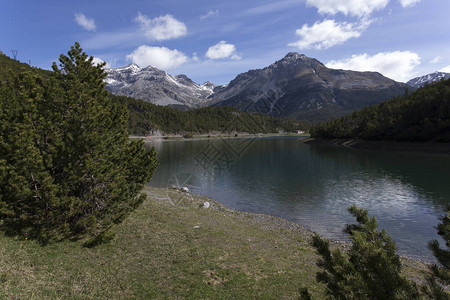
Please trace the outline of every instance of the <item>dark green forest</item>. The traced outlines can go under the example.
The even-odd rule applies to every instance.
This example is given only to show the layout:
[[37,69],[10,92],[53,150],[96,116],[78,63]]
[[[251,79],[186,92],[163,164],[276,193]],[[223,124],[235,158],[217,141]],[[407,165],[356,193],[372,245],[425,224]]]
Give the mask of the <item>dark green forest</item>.
[[[242,112],[237,109],[229,107],[209,107],[185,111],[181,111],[174,108],[156,105],[140,100],[127,97],[108,94],[112,102],[121,105],[125,105],[128,109],[129,133],[133,135],[150,135],[156,130],[169,134],[197,133],[202,134],[212,132],[217,132],[228,133],[235,132],[258,133],[275,133],[281,130],[285,132],[295,132],[298,130],[308,131],[310,127],[310,123],[306,121],[301,121],[290,119],[277,118],[259,114]],[[0,54],[0,81],[5,80],[9,72],[18,73],[32,69],[44,77],[49,77],[52,72],[35,68],[31,68],[28,64],[22,63]]]
[[[28,64],[19,62],[20,61],[16,60],[10,58],[6,55],[4,53],[0,52],[0,81],[4,81],[9,72],[11,71],[15,73],[20,72],[31,69],[31,68]],[[50,71],[41,70],[42,74],[49,72]]]
[[313,126],[311,130],[311,136],[315,138],[334,139],[357,138],[369,140],[387,140],[421,142],[429,141],[444,142],[450,142],[450,80],[442,80],[433,84],[429,84],[411,93],[407,92],[403,96],[395,97],[388,101],[377,105],[369,106],[361,110],[352,113],[339,119],[334,120]]
[[131,134],[144,135],[151,135],[153,130],[159,130],[165,133],[204,133],[215,132],[230,133],[235,132],[258,133],[275,133],[282,129],[285,132],[295,132],[300,129],[306,131],[310,128],[310,123],[306,121],[301,121],[290,119],[277,118],[259,114],[242,112],[235,108],[229,107],[208,107],[185,111],[180,111],[171,107],[155,105],[144,101],[122,96],[109,95],[115,103],[127,104],[129,112],[129,126]]

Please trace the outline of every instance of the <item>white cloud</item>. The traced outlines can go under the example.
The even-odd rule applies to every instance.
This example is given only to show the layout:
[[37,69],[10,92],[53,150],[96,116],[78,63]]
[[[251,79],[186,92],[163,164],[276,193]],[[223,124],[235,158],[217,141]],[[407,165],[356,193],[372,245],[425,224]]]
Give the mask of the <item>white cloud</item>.
[[213,10],[215,11],[210,11],[206,14],[205,15],[201,15],[200,18],[202,20],[206,19],[210,17],[217,16],[219,15],[219,11],[217,10]]
[[406,7],[413,6],[421,1],[419,0],[399,0],[402,6],[402,7]]
[[311,27],[306,24],[303,25],[301,29],[296,29],[296,35],[300,36],[300,40],[294,43],[291,43],[287,46],[293,46],[302,49],[308,49],[312,48],[320,50],[321,49],[326,49],[343,43],[349,39],[359,37],[368,24],[358,25],[351,23],[342,22],[337,24],[334,20],[325,20],[322,22],[316,22]]
[[185,24],[177,20],[171,15],[160,16],[153,19],[149,19],[146,15],[142,15],[139,11],[137,16],[134,20],[135,22],[140,23],[142,29],[147,37],[151,40],[155,40],[159,41],[172,39],[181,37],[187,35],[187,28]]
[[431,60],[430,63],[432,64],[439,63],[441,61],[442,57],[441,56],[437,56]]
[[177,68],[188,61],[187,56],[183,53],[177,50],[172,50],[165,47],[157,47],[142,45],[137,48],[130,54],[126,56],[126,59],[131,61],[141,67],[145,67],[150,65],[159,69],[166,70]]
[[[361,17],[365,15],[368,15],[374,11],[383,9],[388,5],[389,0],[306,0],[306,3],[309,5],[317,8],[319,13],[324,14],[329,14],[334,15],[338,13],[342,13],[346,15],[350,15],[357,16]],[[413,0],[401,0],[404,1],[415,1]]]
[[75,20],[79,26],[80,25],[83,29],[90,31],[96,31],[96,26],[93,18],[87,18],[84,14],[80,13],[76,13],[75,16]]
[[101,64],[105,62],[106,62],[106,66],[105,64],[104,68],[113,68],[115,64],[115,60],[114,62],[107,62],[98,57],[93,57],[93,62],[92,60],[93,65],[96,65]]
[[442,72],[449,73],[450,73],[450,65],[449,65],[445,67],[438,71]]
[[227,44],[225,41],[221,41],[215,45],[211,46],[207,51],[205,55],[207,58],[214,59],[218,59],[229,58],[237,60],[242,58],[236,53],[236,50],[235,45],[231,44]]
[[331,61],[326,64],[327,68],[352,70],[359,71],[373,71],[382,73],[384,75],[397,81],[404,82],[412,78],[414,74],[414,67],[420,64],[420,57],[416,53],[408,51],[396,51],[392,52],[381,52],[369,57],[369,54],[354,55],[350,58],[336,61]]

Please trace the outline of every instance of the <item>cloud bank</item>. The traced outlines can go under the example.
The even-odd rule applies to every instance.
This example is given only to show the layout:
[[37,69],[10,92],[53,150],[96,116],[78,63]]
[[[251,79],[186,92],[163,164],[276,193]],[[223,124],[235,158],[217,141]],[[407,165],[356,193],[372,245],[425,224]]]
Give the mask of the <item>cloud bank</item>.
[[154,40],[161,41],[166,40],[173,39],[185,36],[187,33],[187,28],[185,24],[175,19],[172,15],[168,14],[164,16],[161,16],[151,19],[144,15],[138,12],[138,16],[133,20],[141,25],[141,29],[145,32],[146,37],[150,40]]
[[294,43],[291,43],[287,46],[293,46],[302,49],[311,49],[311,48],[319,50],[323,49],[327,49],[333,46],[341,44],[352,38],[358,38],[365,27],[366,26],[358,26],[352,23],[342,22],[336,22],[333,20],[323,20],[325,21],[315,23],[311,26],[304,24],[301,29],[296,29],[296,35],[302,39]]
[[[380,10],[385,8],[389,2],[389,0],[306,0],[307,5],[312,6],[317,8],[320,14],[327,14],[334,15],[339,13],[343,13],[345,15],[349,15],[361,17],[367,15],[371,14],[374,10]],[[418,1],[416,0],[400,0],[403,2],[414,1]]]
[[231,44],[227,44],[226,41],[221,41],[218,43],[210,47],[209,48],[206,53],[205,56],[210,59],[222,59],[226,58],[237,59],[241,59],[241,58],[236,52],[236,50],[235,45]]
[[326,64],[327,68],[361,71],[371,71],[380,72],[381,74],[397,81],[404,82],[414,77],[414,68],[420,64],[420,58],[418,54],[410,51],[395,51],[393,52],[381,52],[371,56],[367,54],[355,55],[348,59],[344,59],[335,61],[331,61]]
[[137,48],[130,54],[126,56],[126,59],[133,62],[141,67],[145,67],[150,65],[159,69],[168,70],[176,68],[180,66],[188,61],[188,57],[183,53],[177,50],[172,50],[165,47],[157,47],[142,45]]
[[440,72],[450,73],[450,65],[449,65],[445,67],[440,70]]

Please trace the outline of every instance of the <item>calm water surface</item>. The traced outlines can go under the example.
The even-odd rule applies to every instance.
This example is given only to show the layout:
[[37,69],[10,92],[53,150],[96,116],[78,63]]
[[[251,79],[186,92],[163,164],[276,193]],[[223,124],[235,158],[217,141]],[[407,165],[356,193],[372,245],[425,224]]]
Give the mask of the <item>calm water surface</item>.
[[191,192],[208,196],[235,210],[270,214],[298,223],[329,238],[346,240],[342,230],[345,224],[356,222],[346,210],[352,204],[368,209],[370,215],[376,216],[380,227],[385,229],[397,243],[400,253],[429,260],[433,258],[426,246],[429,240],[439,238],[434,227],[450,198],[450,156],[442,155],[379,151],[360,151],[331,146],[302,144],[295,138],[268,138],[246,139],[242,138],[189,141],[152,141],[151,145],[157,149],[161,164],[149,185],[159,187],[188,186]]

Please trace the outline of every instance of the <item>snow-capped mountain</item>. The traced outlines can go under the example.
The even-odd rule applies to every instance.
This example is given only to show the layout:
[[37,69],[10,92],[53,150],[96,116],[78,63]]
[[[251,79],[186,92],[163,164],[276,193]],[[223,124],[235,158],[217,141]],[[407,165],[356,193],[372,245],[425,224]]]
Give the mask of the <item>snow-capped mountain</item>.
[[125,67],[119,68],[106,69],[108,75],[105,81],[107,84],[107,89],[112,93],[118,95],[122,95],[144,100],[159,105],[180,105],[195,108],[208,101],[207,99],[213,92],[215,85],[209,81],[201,85],[194,82],[185,75],[174,76],[151,66],[140,68],[137,64],[132,64]]
[[288,54],[282,59],[263,69],[253,70],[240,74],[225,87],[217,87],[211,97],[211,102],[218,106],[233,106],[246,111],[253,111],[271,115],[313,120],[322,120],[337,117],[368,105],[379,103],[385,101],[394,96],[404,93],[407,86],[385,77],[379,73],[373,72],[361,72],[329,69],[318,60],[294,52]]
[[213,105],[218,106],[232,106],[242,110],[282,117],[289,117],[314,121],[338,117],[369,105],[379,103],[387,100],[394,96],[403,94],[408,86],[385,77],[379,73],[373,72],[361,72],[329,69],[319,61],[301,54],[291,52],[282,59],[263,69],[251,70],[245,73],[240,74],[227,85],[217,86],[210,82],[206,82],[201,85],[194,82],[185,75],[172,76],[151,66],[141,68],[134,64],[121,68],[107,69],[107,89],[114,94],[128,96],[161,105],[169,105],[194,108]]
[[409,80],[406,84],[407,84],[415,88],[419,88],[426,84],[427,83],[432,83],[438,81],[442,79],[446,79],[450,78],[450,73],[439,72],[437,71],[433,73],[432,73]]

